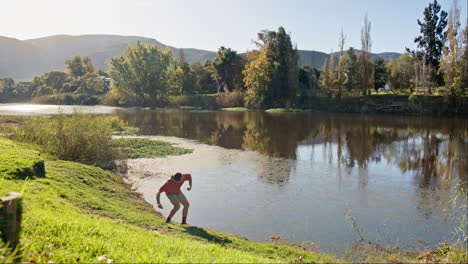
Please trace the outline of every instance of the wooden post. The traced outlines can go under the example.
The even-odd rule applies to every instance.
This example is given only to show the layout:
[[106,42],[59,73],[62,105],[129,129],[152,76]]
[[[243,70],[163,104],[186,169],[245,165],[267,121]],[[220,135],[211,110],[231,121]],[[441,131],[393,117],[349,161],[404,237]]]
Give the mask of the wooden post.
[[0,227],[3,241],[9,244],[10,248],[14,250],[19,243],[19,237],[21,225],[22,211],[20,200],[20,193],[14,192],[10,192],[9,195],[1,198],[0,221]]

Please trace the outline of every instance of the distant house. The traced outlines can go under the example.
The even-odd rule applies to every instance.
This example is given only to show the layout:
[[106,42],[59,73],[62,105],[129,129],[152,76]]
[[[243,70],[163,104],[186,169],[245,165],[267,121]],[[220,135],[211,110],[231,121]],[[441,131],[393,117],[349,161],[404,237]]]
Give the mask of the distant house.
[[29,89],[29,88],[32,84],[32,82],[27,81],[25,82],[19,82],[17,85],[17,90],[24,90]]
[[391,91],[392,89],[391,85],[389,84],[391,83],[387,83],[383,86],[385,87],[379,88],[379,91]]
[[110,88],[112,80],[111,78],[104,76],[100,76],[100,79],[104,82],[104,86],[105,85],[107,89]]

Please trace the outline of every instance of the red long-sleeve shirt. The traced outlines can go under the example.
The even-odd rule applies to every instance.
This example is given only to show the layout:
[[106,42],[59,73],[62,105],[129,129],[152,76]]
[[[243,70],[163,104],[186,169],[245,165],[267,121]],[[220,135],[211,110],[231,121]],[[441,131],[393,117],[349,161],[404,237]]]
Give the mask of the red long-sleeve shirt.
[[175,194],[179,194],[181,193],[181,189],[180,189],[184,182],[188,180],[191,180],[191,174],[182,174],[182,179],[180,182],[176,182],[171,178],[166,181],[159,189],[159,192],[165,192],[167,196],[168,195]]

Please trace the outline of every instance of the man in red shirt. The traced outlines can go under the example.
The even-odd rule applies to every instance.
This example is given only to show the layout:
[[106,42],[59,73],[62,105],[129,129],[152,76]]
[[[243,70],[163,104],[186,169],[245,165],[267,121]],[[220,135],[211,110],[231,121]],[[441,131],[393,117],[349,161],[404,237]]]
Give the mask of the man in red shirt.
[[159,208],[163,209],[163,208],[160,202],[160,193],[165,192],[170,201],[174,206],[167,218],[165,223],[170,223],[171,219],[178,210],[181,204],[183,205],[183,209],[182,213],[183,215],[181,224],[187,224],[186,221],[187,216],[189,207],[189,203],[188,201],[180,189],[184,182],[187,181],[189,182],[189,186],[187,188],[188,191],[190,191],[192,187],[192,179],[191,174],[186,174],[176,173],[161,186],[158,191],[156,195],[157,204]]

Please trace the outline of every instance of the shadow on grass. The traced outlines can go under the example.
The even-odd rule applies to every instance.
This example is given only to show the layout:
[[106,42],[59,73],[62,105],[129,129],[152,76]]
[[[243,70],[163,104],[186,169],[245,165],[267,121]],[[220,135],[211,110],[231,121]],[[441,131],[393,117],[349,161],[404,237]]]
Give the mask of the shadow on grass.
[[189,233],[190,235],[199,237],[213,243],[222,244],[222,245],[232,243],[232,240],[218,236],[212,235],[207,232],[202,228],[197,227],[193,226],[184,226],[185,232]]

